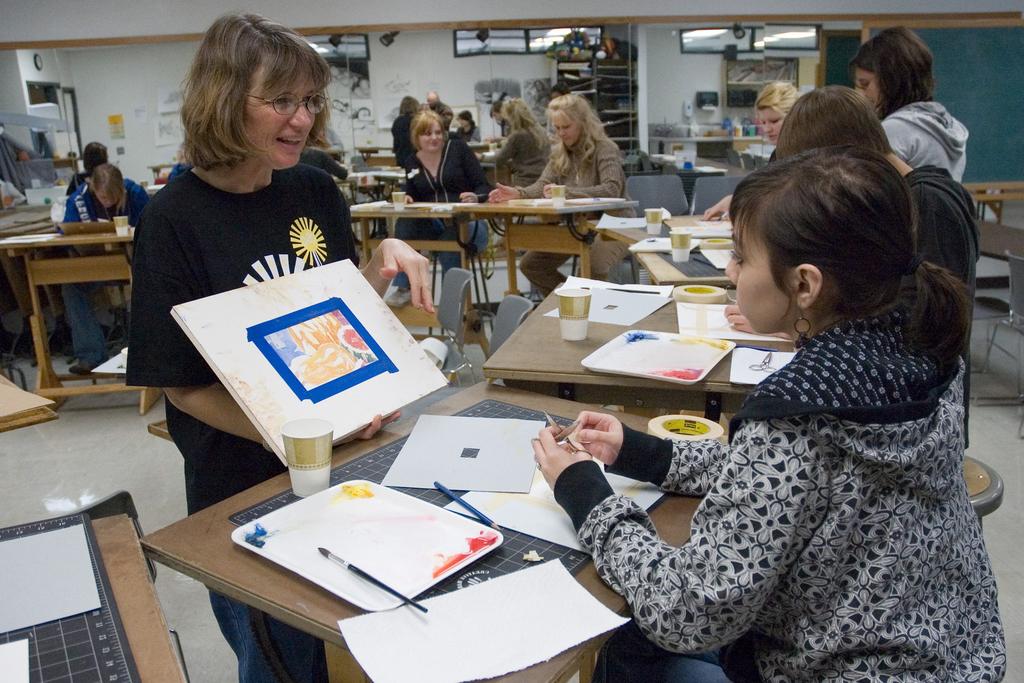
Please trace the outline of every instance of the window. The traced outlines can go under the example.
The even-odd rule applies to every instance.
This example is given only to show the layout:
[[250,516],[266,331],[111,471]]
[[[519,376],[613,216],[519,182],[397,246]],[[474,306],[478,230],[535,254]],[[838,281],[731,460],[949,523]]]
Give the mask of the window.
[[[575,30],[570,28],[519,29],[484,29],[453,31],[454,51],[456,57],[464,57],[494,54],[543,54],[552,46],[563,42],[564,38]],[[592,46],[600,43],[602,36],[602,27],[588,27],[579,29],[586,34],[585,46]]]
[[754,51],[773,50],[796,50],[817,51],[820,27],[811,25],[771,25],[755,28],[753,35],[753,47]]
[[684,29],[679,30],[681,53],[723,53],[733,48],[738,52],[750,52],[754,27],[737,24],[731,27]]
[[369,51],[368,36],[364,34],[334,34],[328,37],[320,37],[310,41],[310,45],[320,53],[329,64],[342,64],[349,59],[369,60]]

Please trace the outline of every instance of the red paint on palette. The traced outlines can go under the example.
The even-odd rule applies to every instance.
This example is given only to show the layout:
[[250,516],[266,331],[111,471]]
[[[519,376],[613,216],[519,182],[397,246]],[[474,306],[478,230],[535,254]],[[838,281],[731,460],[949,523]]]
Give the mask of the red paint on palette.
[[694,380],[699,378],[703,371],[700,369],[694,369],[684,369],[662,370],[654,371],[650,374],[672,378],[687,380]]
[[482,531],[476,536],[465,539],[467,540],[468,551],[454,554],[448,556],[442,555],[438,555],[438,563],[434,568],[432,576],[436,578],[473,555],[494,544],[498,541],[498,535],[492,531]]

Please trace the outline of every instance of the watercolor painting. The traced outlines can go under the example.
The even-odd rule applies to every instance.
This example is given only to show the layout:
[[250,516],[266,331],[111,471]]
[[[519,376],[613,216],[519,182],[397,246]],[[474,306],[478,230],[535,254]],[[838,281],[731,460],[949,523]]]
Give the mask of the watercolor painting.
[[340,298],[333,298],[326,301],[248,328],[247,339],[258,347],[268,361],[300,399],[309,399],[316,403],[386,372],[398,371],[366,329],[359,322]]

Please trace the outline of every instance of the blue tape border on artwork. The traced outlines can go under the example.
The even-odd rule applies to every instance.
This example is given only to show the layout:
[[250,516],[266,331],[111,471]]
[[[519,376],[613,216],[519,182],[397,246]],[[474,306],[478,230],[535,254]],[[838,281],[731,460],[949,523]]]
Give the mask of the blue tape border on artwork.
[[[334,297],[321,302],[247,328],[247,340],[255,344],[267,360],[300,400],[310,399],[313,403],[318,403],[381,374],[398,372],[398,368],[341,298]],[[377,360],[338,378],[312,389],[306,388],[266,340],[266,336],[333,311],[339,311],[366,344]]]

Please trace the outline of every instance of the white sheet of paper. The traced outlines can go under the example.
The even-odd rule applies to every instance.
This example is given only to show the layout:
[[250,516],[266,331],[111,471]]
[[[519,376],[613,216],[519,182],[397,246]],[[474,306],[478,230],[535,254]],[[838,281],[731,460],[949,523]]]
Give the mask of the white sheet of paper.
[[8,683],[29,683],[29,653],[28,640],[24,639],[0,644],[0,679]]
[[671,252],[671,240],[667,237],[651,237],[637,242],[629,246],[629,251],[633,253],[667,252]]
[[426,615],[408,608],[372,613],[337,622],[348,647],[370,679],[378,683],[414,681],[421,683],[442,683],[491,678],[516,671],[547,660],[565,650],[626,623],[628,619],[616,615],[587,592],[556,559],[422,602],[429,611]]
[[[633,326],[670,302],[672,298],[652,293],[629,292],[606,288],[593,288],[588,318],[590,322],[628,326]],[[550,317],[558,317],[560,311],[556,309],[544,315]]]
[[726,305],[722,304],[705,304],[683,303],[677,302],[676,306],[679,331],[683,335],[735,340],[752,341],[780,341],[777,337],[747,333],[736,330],[727,322],[724,312]]
[[0,542],[0,565],[3,569],[3,579],[0,584],[0,633],[15,630],[96,609],[100,604],[84,528],[81,524]]
[[605,281],[573,276],[569,276],[559,289],[565,288],[570,289],[590,289],[590,290],[611,288],[624,290],[635,291],[654,292],[666,297],[671,297],[674,286],[670,285],[620,284]]
[[390,205],[392,202],[384,200],[370,202],[361,204],[353,205],[349,211],[357,213],[359,212]]
[[737,347],[733,350],[730,374],[730,382],[734,384],[755,385],[759,383],[779,369],[789,363],[796,354],[790,352],[772,351],[768,369],[761,369],[762,365],[768,352],[757,349]]
[[[468,492],[463,499],[491,518],[499,525],[577,550],[582,550],[569,516],[555,500],[553,493],[540,472],[536,471],[529,494],[513,494]],[[604,473],[616,494],[628,496],[644,509],[648,509],[662,497],[663,493],[654,485],[613,474]],[[457,511],[464,511],[453,503],[445,507]]]
[[732,255],[732,251],[729,249],[702,249],[701,254],[717,268],[724,270],[731,259]]
[[545,425],[543,421],[434,415],[421,415],[382,483],[390,487],[433,488],[433,482],[438,481],[453,490],[499,491],[524,493],[529,490],[536,467],[531,442]]
[[603,214],[596,225],[596,229],[620,229],[644,229],[646,225],[645,217],[642,216],[638,218],[632,217],[619,217]]
[[122,351],[112,357],[100,365],[94,368],[93,372],[97,373],[122,374],[126,374],[127,348],[123,348]]

